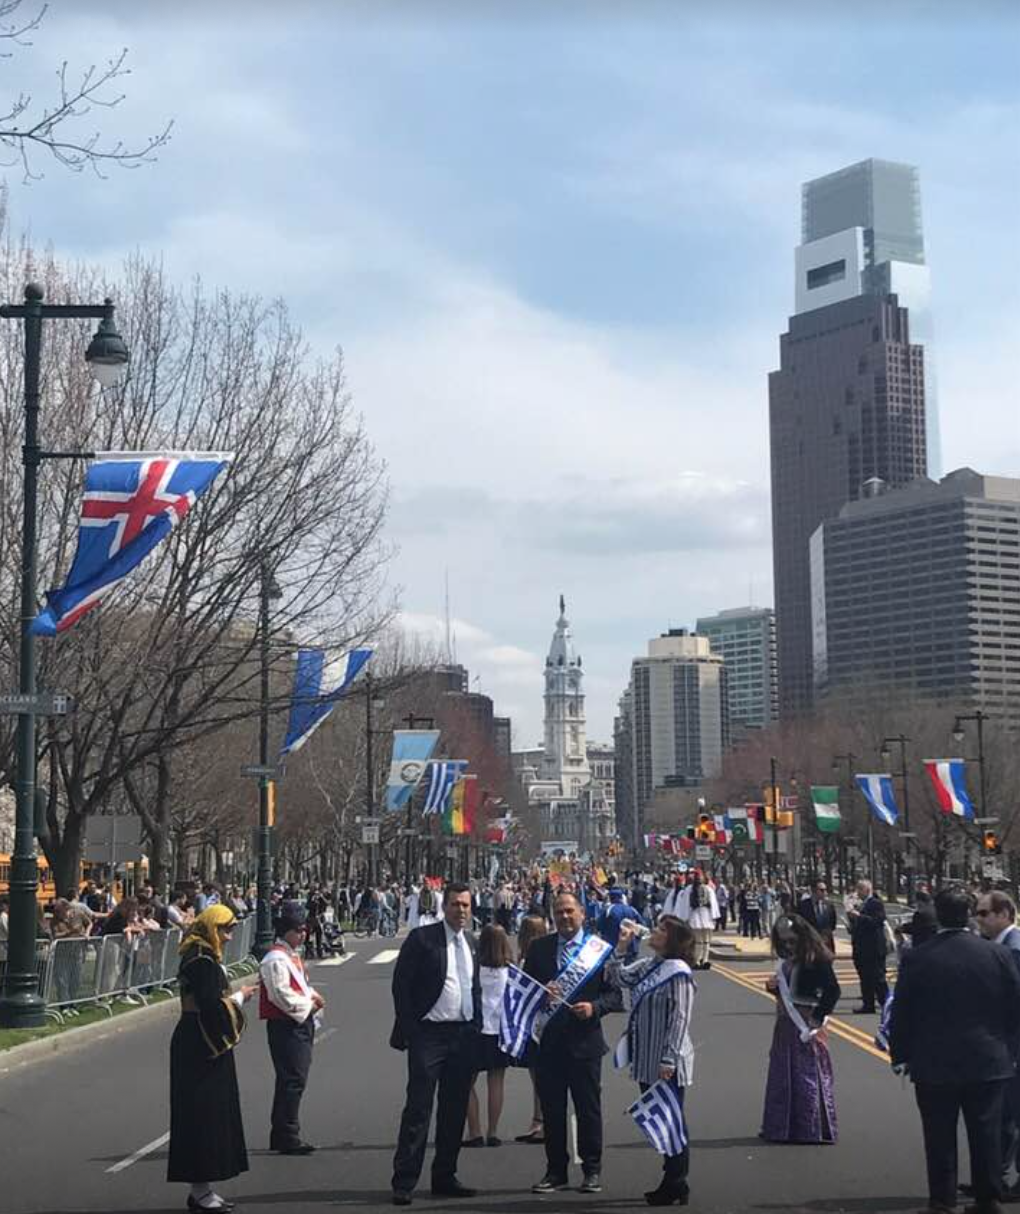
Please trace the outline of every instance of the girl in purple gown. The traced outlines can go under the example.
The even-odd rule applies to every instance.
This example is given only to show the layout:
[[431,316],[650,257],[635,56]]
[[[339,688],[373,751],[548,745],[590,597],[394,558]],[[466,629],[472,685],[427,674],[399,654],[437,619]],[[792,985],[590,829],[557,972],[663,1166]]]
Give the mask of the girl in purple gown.
[[836,1143],[837,1122],[832,1065],[823,1023],[836,1005],[841,992],[832,965],[833,957],[814,928],[798,915],[788,915],[778,920],[772,931],[772,945],[779,962],[775,975],[767,982],[767,989],[776,996],[776,1021],[773,1035],[760,1136],[767,1141],[794,1143]]

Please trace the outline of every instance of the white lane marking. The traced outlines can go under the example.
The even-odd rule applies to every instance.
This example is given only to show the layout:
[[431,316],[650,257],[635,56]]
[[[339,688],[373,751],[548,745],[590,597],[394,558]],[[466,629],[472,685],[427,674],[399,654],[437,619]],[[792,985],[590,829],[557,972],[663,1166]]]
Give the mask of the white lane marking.
[[579,1155],[578,1142],[578,1131],[576,1114],[572,1111],[570,1115],[570,1128],[571,1150],[572,1157],[574,1165],[579,1165],[582,1161]]
[[344,964],[352,958],[357,956],[357,952],[350,952],[339,956],[321,961],[317,961],[313,963],[316,967],[326,968],[324,967],[337,967]]
[[129,1156],[106,1169],[107,1173],[113,1174],[118,1173],[128,1168],[138,1161],[167,1143],[170,1137],[169,1130],[157,1139],[142,1147]]
[[392,962],[399,956],[400,949],[387,949],[368,959],[367,964],[387,964]]

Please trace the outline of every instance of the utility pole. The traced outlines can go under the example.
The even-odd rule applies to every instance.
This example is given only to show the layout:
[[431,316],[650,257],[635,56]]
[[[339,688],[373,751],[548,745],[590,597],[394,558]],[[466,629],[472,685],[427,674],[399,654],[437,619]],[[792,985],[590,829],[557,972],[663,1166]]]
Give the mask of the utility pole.
[[[839,773],[840,763],[846,763],[847,769],[847,786],[852,805],[856,787],[853,776],[857,756],[850,752],[833,756],[832,767],[835,772]],[[868,879],[875,882],[873,824],[870,809],[867,809],[867,843],[868,865]]]
[[257,872],[257,896],[255,953],[261,958],[273,945],[272,909],[273,841],[275,822],[275,780],[269,769],[270,661],[270,618],[271,602],[282,594],[272,575],[267,562],[264,558],[260,567],[259,612],[260,701],[259,706],[259,814]]
[[914,836],[910,830],[909,785],[906,756],[909,739],[903,734],[886,737],[882,743],[881,757],[884,763],[888,763],[890,758],[889,746],[893,743],[898,744],[900,751],[900,769],[896,774],[901,780],[903,819],[904,828],[901,834],[905,841],[906,890],[908,905],[913,904],[914,886],[914,858],[912,854],[912,843]]
[[772,807],[772,857],[773,881],[778,876],[778,848],[779,826],[778,818],[779,812],[779,799],[777,773],[778,759],[774,756],[770,756],[770,780]]

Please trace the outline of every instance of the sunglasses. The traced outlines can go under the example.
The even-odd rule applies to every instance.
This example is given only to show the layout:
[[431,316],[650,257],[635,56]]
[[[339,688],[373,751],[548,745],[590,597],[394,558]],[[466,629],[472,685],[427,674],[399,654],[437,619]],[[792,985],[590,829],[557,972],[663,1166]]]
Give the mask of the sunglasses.
[[982,918],[987,917],[991,915],[996,912],[989,909],[980,909],[975,912],[975,916],[978,918]]

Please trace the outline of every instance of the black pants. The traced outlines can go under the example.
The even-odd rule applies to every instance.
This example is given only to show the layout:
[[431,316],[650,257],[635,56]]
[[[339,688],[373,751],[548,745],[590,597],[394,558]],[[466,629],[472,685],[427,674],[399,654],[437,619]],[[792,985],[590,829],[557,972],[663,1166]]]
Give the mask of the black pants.
[[760,909],[748,909],[745,913],[744,922],[743,935],[755,939],[761,938],[761,913]]
[[1012,1166],[1018,1162],[1018,1146],[1020,1146],[1020,1077],[1016,1077],[1007,1082],[1003,1105],[1002,1154],[1001,1166],[1004,1183]]
[[270,1149],[280,1150],[297,1144],[300,1140],[299,1109],[311,1066],[315,1028],[313,1016],[309,1016],[301,1025],[290,1019],[266,1021],[268,1042],[276,1077],[271,1119]]
[[971,1176],[976,1202],[982,1206],[1002,1197],[1001,1135],[1006,1080],[973,1084],[915,1084],[915,1096],[921,1116],[926,1158],[930,1203],[952,1207],[957,1199],[958,1164],[957,1159],[957,1123],[962,1110],[968,1140],[971,1160]]
[[324,956],[324,930],[322,920],[308,920],[308,952],[314,951],[315,955],[320,959]]
[[884,957],[877,958],[863,957],[854,959],[854,965],[860,981],[862,1004],[869,1011],[881,1011],[885,1004],[889,991],[886,975],[886,965]]
[[568,1173],[569,1159],[567,1132],[567,1095],[571,1095],[577,1119],[578,1149],[585,1174],[600,1171],[603,1141],[601,1102],[601,1077],[602,1057],[576,1059],[563,1049],[551,1049],[540,1052],[536,1068],[537,1086],[542,1109],[548,1173],[558,1177],[564,1176]]
[[392,1185],[394,1190],[413,1191],[422,1171],[433,1105],[438,1086],[438,1103],[432,1176],[432,1186],[445,1184],[455,1177],[474,1072],[477,1034],[473,1026],[465,1023],[432,1023],[423,1020],[408,1045],[408,1078],[405,1102],[394,1159]]
[[[689,1144],[690,1133],[689,1128],[686,1124],[686,1114],[684,1119],[687,1132],[687,1141],[680,1155],[663,1157],[663,1177],[677,1187],[685,1186],[689,1172],[690,1159]],[[684,1104],[685,1089],[678,1086],[675,1073],[670,1083],[678,1090],[681,1108]],[[651,1085],[641,1082],[639,1086],[642,1094],[646,1093]]]

